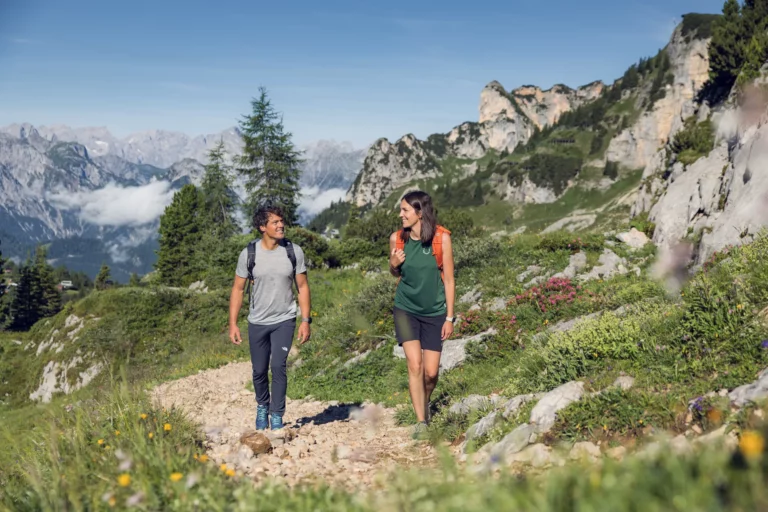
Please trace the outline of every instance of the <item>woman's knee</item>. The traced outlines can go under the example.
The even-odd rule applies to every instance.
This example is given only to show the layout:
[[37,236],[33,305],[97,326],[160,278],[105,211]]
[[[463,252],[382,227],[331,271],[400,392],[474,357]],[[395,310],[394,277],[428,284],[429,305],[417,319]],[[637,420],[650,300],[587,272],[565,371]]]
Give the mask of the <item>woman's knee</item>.
[[424,371],[425,378],[428,382],[432,383],[436,383],[438,379],[439,373],[439,368],[425,368]]
[[407,365],[409,374],[414,375],[419,375],[423,374],[424,368],[422,359],[419,357],[415,357],[411,358],[407,358]]

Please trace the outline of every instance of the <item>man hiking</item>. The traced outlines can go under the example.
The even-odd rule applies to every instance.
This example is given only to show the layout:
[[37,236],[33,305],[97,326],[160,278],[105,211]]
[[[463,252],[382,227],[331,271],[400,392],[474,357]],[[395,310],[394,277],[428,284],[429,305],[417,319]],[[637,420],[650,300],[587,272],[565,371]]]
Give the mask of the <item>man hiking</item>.
[[[230,300],[229,317],[229,336],[232,343],[239,345],[242,341],[237,319],[242,303],[246,283],[252,281],[248,322],[248,335],[257,408],[256,415],[256,430],[265,430],[268,426],[274,430],[283,428],[287,382],[286,362],[291,346],[297,320],[297,309],[293,288],[294,282],[297,288],[301,320],[297,336],[302,345],[310,338],[310,292],[304,254],[300,247],[285,239],[284,213],[277,206],[265,206],[258,209],[253,216],[253,227],[262,234],[262,238],[254,240],[239,254]],[[271,356],[272,376],[271,397],[268,376]]]

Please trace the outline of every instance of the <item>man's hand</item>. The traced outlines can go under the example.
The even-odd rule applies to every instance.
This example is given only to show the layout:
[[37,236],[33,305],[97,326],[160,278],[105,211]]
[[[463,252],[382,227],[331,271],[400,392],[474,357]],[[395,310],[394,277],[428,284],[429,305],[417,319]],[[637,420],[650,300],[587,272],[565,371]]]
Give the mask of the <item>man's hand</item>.
[[233,344],[240,345],[242,341],[240,331],[238,325],[230,325],[229,330],[229,338]]
[[310,336],[310,327],[308,322],[304,322],[302,321],[299,327],[298,336],[299,340],[302,345],[309,340]]
[[448,338],[452,335],[454,331],[454,327],[453,322],[447,321],[443,324],[441,335],[441,340],[445,340]]
[[390,265],[392,268],[396,268],[400,267],[403,263],[405,259],[405,254],[403,250],[397,249],[393,249],[390,259]]

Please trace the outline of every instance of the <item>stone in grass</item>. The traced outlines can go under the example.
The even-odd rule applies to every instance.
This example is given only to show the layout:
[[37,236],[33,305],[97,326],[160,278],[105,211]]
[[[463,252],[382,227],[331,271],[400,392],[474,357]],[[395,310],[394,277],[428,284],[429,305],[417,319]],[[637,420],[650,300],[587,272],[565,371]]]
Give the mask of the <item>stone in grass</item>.
[[556,388],[545,394],[537,403],[534,407],[531,413],[530,422],[536,426],[536,433],[544,433],[550,431],[556,420],[556,413],[576,401],[580,400],[584,392],[584,383],[579,381],[571,381]]

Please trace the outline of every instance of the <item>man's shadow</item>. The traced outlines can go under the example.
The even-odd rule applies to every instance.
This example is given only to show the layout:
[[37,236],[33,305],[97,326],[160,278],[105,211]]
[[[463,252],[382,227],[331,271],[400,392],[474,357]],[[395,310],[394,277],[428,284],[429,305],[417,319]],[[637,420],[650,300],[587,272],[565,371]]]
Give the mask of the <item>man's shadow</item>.
[[335,422],[347,421],[350,417],[351,411],[360,407],[360,403],[349,403],[329,406],[321,412],[311,417],[305,417],[297,419],[294,425],[297,428],[307,424],[313,424],[317,426]]

